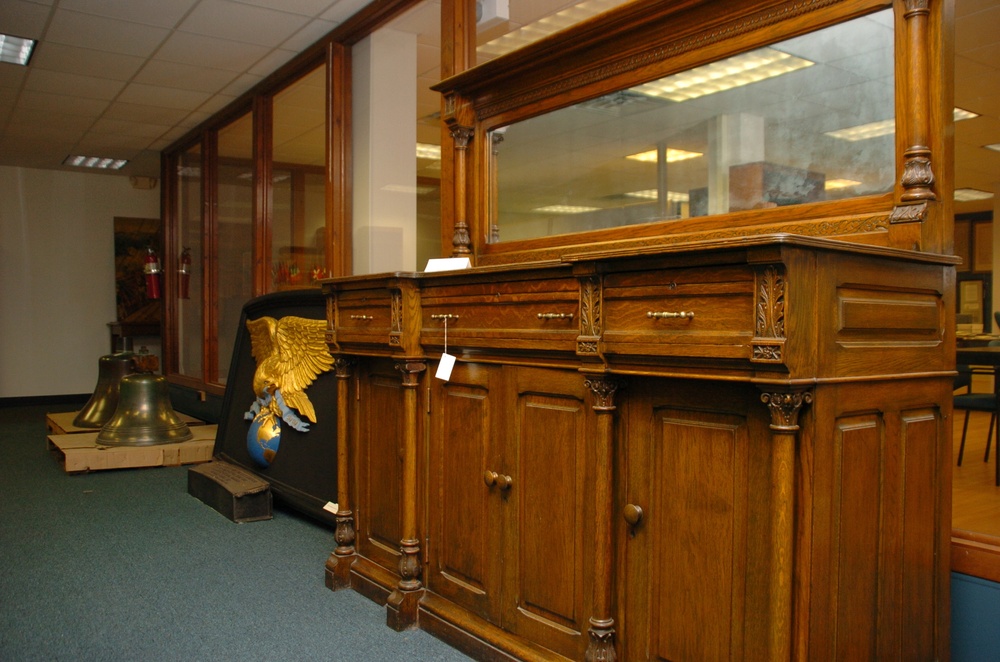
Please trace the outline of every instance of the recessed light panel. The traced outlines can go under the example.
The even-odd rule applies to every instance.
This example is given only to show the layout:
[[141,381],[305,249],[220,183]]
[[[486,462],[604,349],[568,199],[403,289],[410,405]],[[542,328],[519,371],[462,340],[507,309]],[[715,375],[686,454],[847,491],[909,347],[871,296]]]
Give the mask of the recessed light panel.
[[575,214],[597,211],[601,208],[596,207],[584,206],[558,205],[551,205],[548,206],[537,208],[533,211],[545,213],[562,214]]
[[87,168],[114,170],[119,170],[129,162],[124,159],[116,159],[104,157],[96,157],[77,155],[68,156],[63,162],[64,165]]
[[960,202],[974,201],[988,199],[993,197],[993,193],[977,189],[967,188],[957,189],[954,192],[954,200]]
[[4,34],[0,34],[0,62],[4,62],[19,65],[26,66],[32,54],[37,40],[23,38]]

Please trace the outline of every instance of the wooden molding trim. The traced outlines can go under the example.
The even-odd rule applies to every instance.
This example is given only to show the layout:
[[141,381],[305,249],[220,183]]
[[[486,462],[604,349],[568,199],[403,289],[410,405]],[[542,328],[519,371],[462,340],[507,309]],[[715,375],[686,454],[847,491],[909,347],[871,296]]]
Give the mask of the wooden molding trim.
[[951,570],[957,572],[1000,583],[1000,538],[964,530],[955,529],[952,534],[951,543]]

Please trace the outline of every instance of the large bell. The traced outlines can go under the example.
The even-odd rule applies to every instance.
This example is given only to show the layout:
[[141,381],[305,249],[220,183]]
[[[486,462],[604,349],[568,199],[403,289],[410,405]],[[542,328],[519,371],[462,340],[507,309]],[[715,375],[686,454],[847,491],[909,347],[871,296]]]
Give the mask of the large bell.
[[167,381],[163,376],[145,372],[126,375],[121,381],[118,405],[113,415],[102,428],[97,437],[97,444],[108,446],[145,446],[186,441],[194,437],[189,428],[179,417],[172,407]]
[[99,376],[94,392],[86,404],[73,420],[73,425],[80,428],[100,428],[111,418],[115,411],[118,403],[120,380],[134,371],[132,359],[134,355],[129,349],[99,357]]

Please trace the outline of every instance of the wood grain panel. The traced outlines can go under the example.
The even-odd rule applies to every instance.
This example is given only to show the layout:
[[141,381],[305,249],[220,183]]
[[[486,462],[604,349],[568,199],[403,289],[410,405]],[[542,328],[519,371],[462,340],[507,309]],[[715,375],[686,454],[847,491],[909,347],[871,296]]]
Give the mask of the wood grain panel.
[[735,636],[741,628],[746,541],[747,502],[746,497],[747,445],[745,421],[736,416],[663,408],[654,413],[651,466],[653,479],[647,534],[652,540],[650,564],[651,604],[651,658],[658,660],[727,660],[740,657],[741,643]]
[[500,585],[498,556],[501,530],[499,498],[488,488],[483,479],[484,472],[499,463],[498,440],[494,438],[495,378],[498,369],[490,366],[458,364],[448,382],[436,381],[433,399],[431,493],[432,513],[431,573],[427,583],[433,590],[490,621],[499,621],[498,597]]
[[402,438],[401,381],[399,375],[389,372],[376,372],[367,376],[367,387],[361,397],[368,400],[363,410],[367,416],[360,427],[361,443],[359,448],[362,471],[359,479],[363,497],[356,511],[360,532],[358,546],[360,552],[389,570],[397,573],[401,531],[401,475],[400,442]]
[[882,455],[881,436],[884,426],[880,416],[872,414],[840,419],[837,425],[837,442],[839,482],[835,487],[837,491],[839,557],[836,562],[836,589],[831,597],[835,600],[835,614],[836,648],[860,659],[876,659],[876,621],[873,617],[878,607],[879,533]]

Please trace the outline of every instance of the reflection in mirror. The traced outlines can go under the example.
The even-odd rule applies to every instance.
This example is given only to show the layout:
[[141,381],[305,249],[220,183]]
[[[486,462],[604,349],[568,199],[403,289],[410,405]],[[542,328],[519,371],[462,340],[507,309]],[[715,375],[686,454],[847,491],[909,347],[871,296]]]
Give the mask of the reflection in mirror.
[[203,322],[203,279],[202,267],[204,260],[203,242],[204,224],[202,213],[202,152],[200,143],[179,153],[177,167],[176,205],[177,235],[183,251],[187,250],[191,262],[188,268],[189,278],[187,292],[181,294],[177,304],[178,334],[178,374],[195,377],[202,376]]
[[218,232],[215,291],[217,295],[217,363],[214,368],[217,383],[225,384],[243,305],[253,294],[252,272],[253,256],[253,115],[247,113],[218,131],[217,216]]
[[323,64],[274,95],[272,114],[273,119],[272,158],[273,205],[271,224],[271,245],[272,289],[282,289],[315,286],[317,279],[327,277],[326,256],[325,168],[326,162],[326,70]]
[[495,179],[492,241],[505,241],[890,192],[894,175],[894,87],[892,10],[884,11],[492,130],[492,174]]

